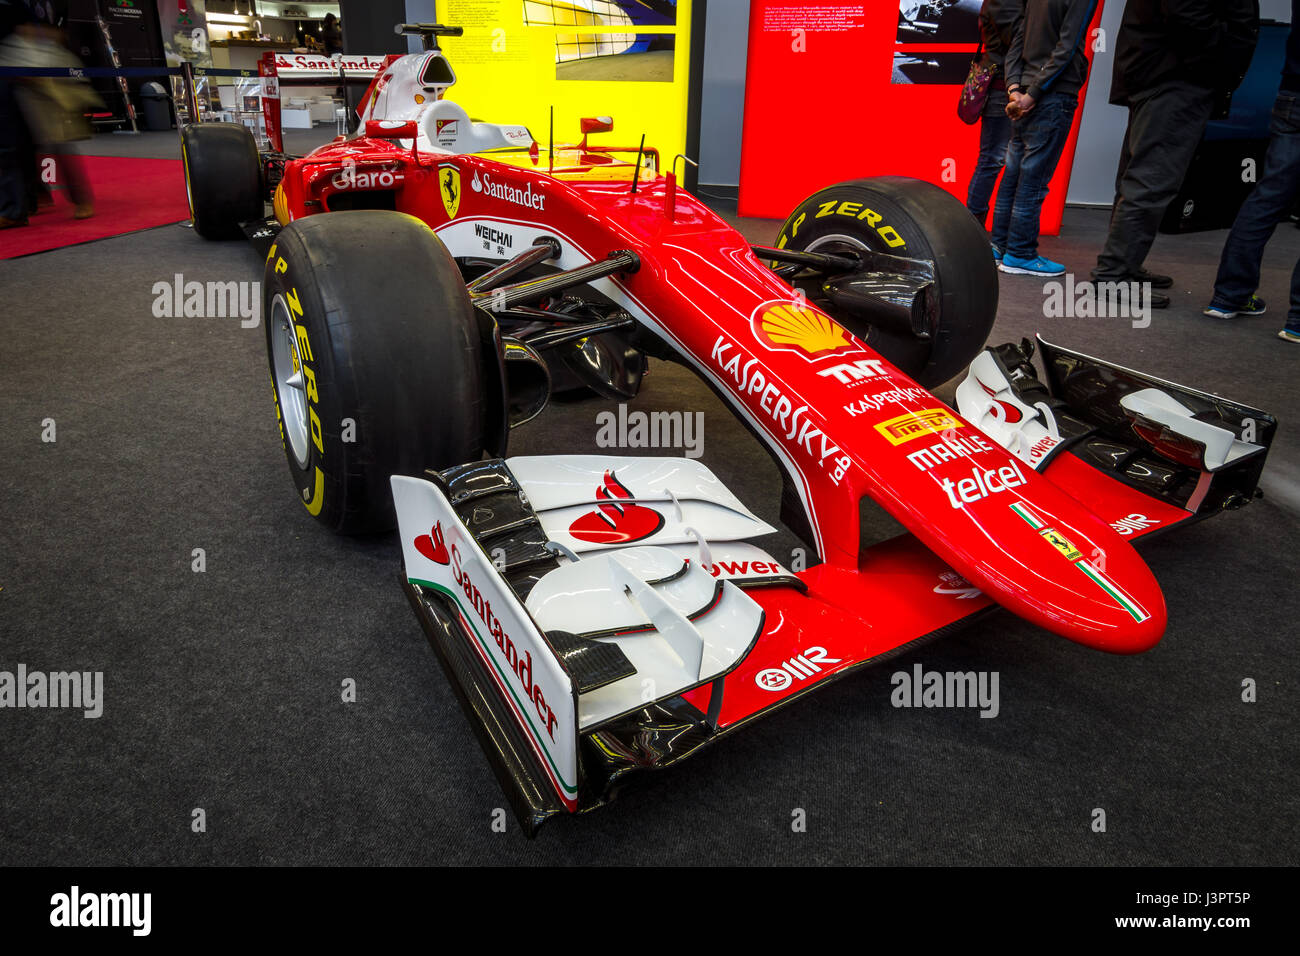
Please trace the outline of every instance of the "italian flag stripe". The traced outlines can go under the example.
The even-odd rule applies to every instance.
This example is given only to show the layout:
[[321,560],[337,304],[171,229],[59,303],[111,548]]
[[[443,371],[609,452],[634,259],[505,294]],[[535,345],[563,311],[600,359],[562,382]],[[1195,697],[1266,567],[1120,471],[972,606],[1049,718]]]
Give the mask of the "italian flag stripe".
[[1150,616],[1142,608],[1095,568],[1085,561],[1080,561],[1075,564],[1086,575],[1107,593],[1138,622],[1144,621]]
[[1015,503],[1010,506],[1014,512],[1036,530],[1045,527],[1045,523],[1038,519],[1036,515],[1022,504]]

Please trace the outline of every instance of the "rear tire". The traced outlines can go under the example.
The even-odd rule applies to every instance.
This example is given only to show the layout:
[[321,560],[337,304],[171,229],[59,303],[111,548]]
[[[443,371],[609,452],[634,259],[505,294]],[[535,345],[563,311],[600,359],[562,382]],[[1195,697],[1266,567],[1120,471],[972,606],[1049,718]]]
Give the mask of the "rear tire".
[[250,131],[241,125],[226,123],[189,124],[182,131],[182,157],[192,222],[196,233],[207,239],[243,238],[241,223],[262,219],[264,215],[264,195],[260,155]]
[[349,534],[388,530],[395,522],[389,479],[394,474],[418,476],[425,471],[478,460],[483,454],[485,425],[484,370],[476,318],[461,276],[446,248],[423,222],[408,215],[386,211],[353,211],[301,217],[279,233],[265,264],[263,299],[271,374],[284,447],[298,495],[310,514],[336,533]]
[[837,184],[816,192],[797,207],[782,228],[776,245],[789,249],[831,252],[853,247],[935,262],[939,328],[930,340],[920,340],[905,334],[888,333],[840,310],[822,298],[819,287],[806,290],[810,300],[866,341],[868,345],[928,389],[939,386],[961,372],[983,348],[997,314],[998,276],[986,232],[961,202],[936,185],[904,177],[878,177]]

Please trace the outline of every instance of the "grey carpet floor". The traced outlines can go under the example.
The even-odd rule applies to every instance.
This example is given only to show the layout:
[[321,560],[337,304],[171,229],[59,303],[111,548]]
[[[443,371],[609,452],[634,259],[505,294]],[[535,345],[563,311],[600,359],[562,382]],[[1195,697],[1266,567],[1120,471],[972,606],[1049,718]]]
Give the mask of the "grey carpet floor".
[[[322,532],[293,500],[270,398],[262,329],[242,329],[236,320],[154,317],[154,282],[260,279],[259,258],[242,243],[205,243],[184,226],[170,226],[0,264],[0,669],[104,671],[104,716],[90,720],[68,711],[0,709],[0,864],[672,863],[681,864],[1291,864],[1299,859],[1296,576],[1300,563],[1300,434],[1295,423],[1298,347],[1276,340],[1300,233],[1285,227],[1269,249],[1261,292],[1274,306],[1266,317],[1223,323],[1201,316],[1224,233],[1160,238],[1148,265],[1175,275],[1174,306],[1141,330],[1121,320],[1045,319],[1040,281],[1005,276],[994,342],[1042,331],[1050,339],[1265,408],[1283,419],[1259,503],[1149,543],[1143,551],[1165,589],[1171,618],[1164,642],[1140,658],[1113,658],[1060,640],[1006,613],[805,699],[593,813],[549,824],[534,843],[490,827],[503,796],[396,582],[401,560],[395,537],[341,540]],[[633,408],[705,411],[705,460],[758,513],[775,520],[779,488],[771,461],[690,373],[657,362]],[[975,711],[894,709],[889,674],[917,663],[931,670],[989,670],[1000,674],[1001,714],[982,720]],[[595,452],[597,400],[557,403],[514,437],[512,453]],[[1105,227],[1104,212],[1069,210],[1063,236],[1045,241],[1044,251],[1086,275]],[[776,222],[740,223],[754,241],[771,241]],[[1258,703],[1240,701],[1243,679],[1258,682]],[[766,544],[785,555],[795,540],[784,533]],[[339,700],[343,680],[356,681],[357,702]],[[806,811],[807,832],[791,832],[794,809]],[[205,549],[206,572],[191,570],[193,548]],[[1106,833],[1090,829],[1095,808],[1106,811]],[[205,811],[207,832],[192,832],[194,809]],[[44,420],[56,422],[57,442],[42,442]]]

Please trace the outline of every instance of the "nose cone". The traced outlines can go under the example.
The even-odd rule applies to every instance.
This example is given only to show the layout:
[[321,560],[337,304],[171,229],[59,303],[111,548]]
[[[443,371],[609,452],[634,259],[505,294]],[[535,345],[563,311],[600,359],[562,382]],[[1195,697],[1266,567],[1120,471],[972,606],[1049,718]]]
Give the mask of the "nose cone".
[[1039,499],[1032,504],[1021,500],[1009,509],[1016,519],[1003,531],[1006,555],[1011,561],[996,568],[985,566],[991,596],[1023,616],[1072,641],[1112,653],[1127,654],[1144,652],[1158,643],[1166,627],[1167,613],[1162,591],[1149,568],[1128,542],[1097,517],[1077,507],[1052,508]]

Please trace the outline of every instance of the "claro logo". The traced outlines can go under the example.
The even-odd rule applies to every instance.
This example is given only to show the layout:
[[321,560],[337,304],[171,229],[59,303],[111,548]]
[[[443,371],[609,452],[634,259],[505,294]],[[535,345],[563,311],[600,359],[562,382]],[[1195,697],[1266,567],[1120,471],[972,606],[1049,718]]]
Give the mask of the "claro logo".
[[538,191],[534,191],[532,182],[521,188],[507,183],[494,181],[489,175],[476,172],[470,184],[473,191],[483,193],[490,197],[535,210],[544,210],[546,197]]
[[465,603],[472,607],[495,643],[515,682],[532,705],[553,742],[558,719],[545,699],[542,688],[533,682],[533,663],[530,651],[524,648],[522,656],[499,619],[494,615],[490,602],[473,582],[468,572],[462,569],[461,556],[458,548],[454,543],[451,548],[452,571],[455,582],[465,596]]
[[340,190],[357,189],[377,189],[394,188],[405,179],[401,173],[388,170],[358,170],[352,166],[345,166],[331,178],[332,186]]

